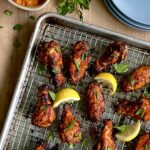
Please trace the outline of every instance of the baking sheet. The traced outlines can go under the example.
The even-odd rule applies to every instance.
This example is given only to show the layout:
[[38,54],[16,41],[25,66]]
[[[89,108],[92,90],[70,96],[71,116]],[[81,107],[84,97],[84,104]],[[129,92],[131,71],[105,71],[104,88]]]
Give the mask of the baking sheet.
[[[62,47],[64,62],[67,61],[71,51],[73,44],[80,40],[84,40],[88,42],[90,46],[90,53],[92,57],[92,63],[94,63],[95,59],[103,53],[107,45],[118,39],[127,42],[129,45],[129,51],[127,57],[125,61],[129,63],[129,72],[135,68],[142,64],[150,64],[150,55],[149,50],[150,44],[148,43],[109,31],[92,26],[75,20],[50,13],[47,13],[39,18],[29,44],[28,50],[26,56],[23,67],[12,101],[1,137],[0,145],[0,149],[17,150],[30,150],[34,149],[36,142],[40,140],[48,140],[49,149],[50,148],[57,144],[59,145],[59,149],[64,150],[70,149],[69,145],[61,142],[58,136],[58,126],[63,110],[63,106],[60,106],[57,110],[57,119],[51,127],[44,129],[36,127],[31,124],[31,117],[35,107],[36,103],[36,99],[37,87],[45,83],[49,84],[52,90],[57,91],[59,90],[52,84],[49,73],[46,70],[41,72],[37,58],[37,50],[41,43],[45,41],[49,41],[53,39],[59,41]],[[91,123],[87,118],[86,108],[82,102],[70,104],[74,114],[81,123],[84,139],[88,139],[89,144],[86,145],[82,142],[73,147],[73,149],[87,149],[91,150],[93,145],[97,141],[89,136],[90,129],[93,127],[97,128],[99,132],[103,126],[103,122]],[[122,118],[114,112],[113,106],[115,102],[119,99],[126,98],[131,100],[135,100],[135,93],[133,92],[126,94],[122,92],[118,92],[112,97],[108,95],[104,88],[104,95],[106,103],[106,108],[104,113],[102,119],[112,119],[113,123],[117,125],[121,122],[125,123],[124,124],[132,122],[130,118]],[[83,102],[85,98],[85,90],[88,83],[92,81],[94,74],[91,73],[91,69],[89,69],[86,74],[85,78],[76,86],[71,85],[68,81],[64,86],[67,87],[72,87],[79,91],[81,95]],[[116,140],[116,150],[127,149],[132,149],[134,141],[129,143],[120,142],[119,140]],[[150,127],[149,121],[142,124],[141,131],[149,131]],[[120,79],[124,76],[117,75],[111,67],[108,71],[116,75],[118,82],[120,82]],[[136,92],[136,97],[138,98],[142,92],[143,93],[146,88],[140,91]],[[54,134],[53,138],[48,139],[50,134]]]

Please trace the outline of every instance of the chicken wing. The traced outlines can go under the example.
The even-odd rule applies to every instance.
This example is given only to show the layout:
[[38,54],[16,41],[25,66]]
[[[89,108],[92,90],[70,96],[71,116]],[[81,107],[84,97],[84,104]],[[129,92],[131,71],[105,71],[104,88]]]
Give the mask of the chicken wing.
[[100,135],[100,138],[98,142],[94,147],[93,150],[109,150],[107,149],[115,150],[115,143],[112,135],[113,127],[112,121],[109,119],[108,119],[104,121],[104,127]]
[[128,51],[128,49],[127,45],[123,42],[116,41],[118,42],[115,42],[111,44],[106,48],[106,52],[98,59],[96,61],[95,68],[97,72],[99,72],[103,70],[106,70],[109,66],[113,64],[118,63],[125,59]]
[[139,67],[130,74],[132,75],[127,76],[127,78],[128,79],[124,80],[123,85],[122,87],[125,92],[128,92],[138,90],[149,84],[150,84],[150,66],[141,66]]
[[46,145],[43,143],[37,143],[35,149],[36,150],[46,150]]
[[137,142],[136,143],[135,148],[134,146],[134,150],[146,150],[150,149],[150,133],[143,133],[139,138]]
[[39,49],[38,56],[39,60],[42,65],[46,66],[52,75],[52,77],[55,82],[57,86],[60,86],[64,84],[65,82],[65,78],[62,72],[63,66],[62,55],[60,46],[57,42],[53,41],[51,41],[46,43]]
[[67,107],[66,107],[63,116],[62,114],[62,119],[61,123],[59,127],[59,134],[60,138],[63,142],[67,142],[68,144],[72,144],[80,142],[82,137],[80,125],[79,121],[77,121],[75,117],[73,115],[71,111],[69,106]]
[[141,101],[132,101],[132,102],[128,100],[122,100],[118,102],[115,106],[115,108],[116,112],[124,116],[130,116],[135,119],[137,119],[135,120],[141,119],[145,121],[146,121],[150,120],[150,100],[146,98],[143,95],[141,98]]
[[71,59],[69,63],[69,73],[70,79],[73,84],[77,84],[84,76],[87,68],[88,68],[88,64],[90,63],[90,56],[89,56],[86,54],[88,47],[87,43],[84,41],[78,41],[74,46],[73,51],[73,55],[72,53]]
[[105,108],[105,104],[104,99],[102,92],[102,88],[100,84],[95,82],[91,83],[90,83],[87,90],[86,99],[87,104],[88,116],[91,121],[99,121],[101,118]]
[[49,89],[47,85],[45,85],[41,86],[38,90],[38,99],[35,112],[32,117],[32,124],[36,125],[37,126],[45,128],[51,125],[54,120],[55,120],[56,116],[56,114],[50,100],[49,94],[48,93]]

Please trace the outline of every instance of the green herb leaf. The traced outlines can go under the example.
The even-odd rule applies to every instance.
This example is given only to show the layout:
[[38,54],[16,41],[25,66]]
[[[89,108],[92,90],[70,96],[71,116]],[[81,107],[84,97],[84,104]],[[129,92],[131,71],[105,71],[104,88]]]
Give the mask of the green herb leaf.
[[121,85],[119,84],[117,88],[117,92],[122,92]]
[[87,54],[83,53],[81,59],[84,60],[86,59],[86,55]]
[[79,65],[78,61],[74,60],[74,63],[78,71],[80,71],[80,63]]
[[128,71],[128,63],[123,63],[125,64],[114,64],[114,68],[117,73],[124,73]]
[[70,149],[74,148],[74,144],[70,144],[69,147]]
[[60,73],[60,69],[58,69],[57,67],[55,68],[51,71],[55,74],[56,74]]
[[15,48],[19,48],[21,46],[20,42],[18,38],[16,38],[13,43],[13,45]]
[[83,147],[87,148],[89,143],[88,139],[86,138],[84,138],[82,142]]
[[35,16],[31,16],[29,17],[31,20],[35,20]]
[[139,108],[136,113],[136,115],[142,116],[140,117],[142,118],[143,117],[144,109],[143,108]]
[[125,131],[126,127],[126,125],[122,125],[120,126],[116,126],[112,127],[115,128],[121,132]]
[[131,98],[138,98],[138,95],[132,93],[131,95],[130,93]]
[[136,83],[136,80],[133,79],[132,76],[128,75],[127,78],[129,82],[130,82],[132,86]]
[[75,124],[75,120],[72,120],[68,126],[68,127],[64,129],[65,132],[71,130]]
[[77,139],[82,139],[82,134],[80,132],[79,134],[75,134],[75,137],[79,138]]
[[144,96],[149,99],[150,97],[150,93],[144,93]]
[[89,3],[92,1],[90,0],[62,0],[59,4],[57,8],[57,12],[62,15],[66,15],[67,13],[71,13],[75,11],[77,12],[81,20],[83,20],[83,15],[82,11],[85,9],[89,9]]
[[149,86],[146,90],[145,92],[144,90],[144,95],[146,98],[150,98],[150,90]]
[[76,86],[72,84],[68,84],[68,87],[74,89],[76,89]]
[[48,136],[48,140],[54,140],[54,134],[52,130],[51,132],[49,132]]
[[4,26],[0,26],[0,29],[4,28],[2,27]]
[[146,144],[145,147],[147,150],[150,150],[150,145]]
[[21,30],[23,26],[21,24],[17,24],[13,26],[13,29],[16,30]]
[[7,10],[4,11],[4,14],[8,16],[12,16],[13,12],[13,11],[7,9]]
[[60,47],[55,47],[55,49],[57,52],[61,52],[61,51]]
[[112,148],[108,147],[104,150],[112,150],[110,149]]
[[56,95],[53,91],[49,91],[49,94],[52,100],[55,100],[56,96]]
[[98,92],[95,88],[94,90],[94,94],[96,97],[97,99],[98,97]]
[[[118,58],[119,54],[120,53],[112,53],[111,56],[112,57]],[[112,52],[112,47],[111,50]]]
[[40,107],[41,110],[45,110],[49,107],[48,106],[44,105]]
[[36,72],[38,73],[42,73],[44,70],[45,72],[45,70],[44,66],[40,63],[39,62]]

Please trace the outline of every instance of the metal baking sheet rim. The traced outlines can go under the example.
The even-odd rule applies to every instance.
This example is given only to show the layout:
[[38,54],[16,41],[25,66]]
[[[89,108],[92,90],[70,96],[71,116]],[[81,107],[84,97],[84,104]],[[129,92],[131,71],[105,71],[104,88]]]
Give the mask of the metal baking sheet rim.
[[92,33],[98,34],[106,37],[106,36],[110,38],[110,39],[123,40],[130,44],[138,46],[143,48],[148,49],[150,48],[150,43],[144,41],[131,37],[117,33],[104,29],[97,27],[93,25],[89,24],[76,20],[53,13],[45,13],[39,17],[36,23],[35,28],[30,39],[29,45],[26,53],[22,69],[17,83],[16,86],[8,111],[4,125],[1,133],[0,142],[0,150],[3,149],[4,144],[12,122],[12,120],[14,116],[15,110],[17,106],[18,100],[18,96],[20,96],[20,92],[22,85],[23,82],[27,74],[27,72],[29,65],[31,53],[38,33],[39,28],[41,24],[44,20],[54,18],[60,20],[62,20],[69,23],[81,28],[81,27],[86,29]]

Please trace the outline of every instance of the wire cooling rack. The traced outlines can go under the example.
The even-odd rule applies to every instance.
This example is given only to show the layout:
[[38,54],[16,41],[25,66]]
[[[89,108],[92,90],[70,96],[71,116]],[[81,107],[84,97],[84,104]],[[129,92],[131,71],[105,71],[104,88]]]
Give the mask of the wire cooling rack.
[[[5,142],[4,149],[11,150],[33,150],[38,140],[39,141],[42,140],[47,141],[49,149],[50,149],[54,146],[58,145],[58,149],[63,150],[70,149],[69,145],[60,141],[58,133],[58,125],[60,121],[63,110],[63,105],[56,109],[57,114],[57,118],[55,122],[49,127],[45,129],[37,127],[31,124],[31,117],[34,111],[37,99],[37,88],[43,84],[47,83],[54,92],[57,92],[59,89],[55,87],[52,82],[49,74],[46,70],[42,70],[37,58],[37,52],[38,48],[43,42],[47,42],[53,39],[58,41],[62,47],[62,50],[64,63],[65,65],[72,51],[73,44],[80,40],[84,40],[88,42],[90,47],[89,49],[89,53],[92,57],[91,64],[85,76],[77,86],[75,86],[68,82],[63,87],[71,87],[76,89],[80,93],[81,97],[81,101],[70,104],[72,111],[81,124],[83,136],[83,141],[80,143],[75,145],[72,149],[81,150],[87,149],[91,150],[97,139],[90,137],[90,132],[91,128],[95,127],[99,133],[103,125],[103,121],[94,123],[89,121],[87,117],[86,107],[84,103],[86,97],[85,93],[87,85],[92,81],[95,75],[92,70],[92,65],[99,56],[104,52],[107,45],[113,42],[112,40],[98,36],[79,31],[69,28],[64,27],[57,24],[47,23],[43,23],[40,30],[35,46],[33,50],[32,57],[28,71],[20,93],[19,100],[9,131],[7,138]],[[137,92],[133,92],[126,94],[119,90],[119,88],[114,96],[109,96],[104,88],[104,95],[106,103],[106,108],[104,113],[101,119],[111,119],[116,126],[121,123],[125,124],[129,124],[133,121],[129,117],[122,118],[120,115],[116,114],[113,108],[114,104],[120,99],[124,99],[124,98],[132,100],[137,99],[147,88],[141,90]],[[129,51],[126,58],[125,62],[129,62],[129,72],[140,65],[145,64],[150,64],[150,53],[142,49],[137,48],[129,45]],[[120,141],[115,138],[116,144],[116,150],[128,150],[132,149],[134,142],[126,143]],[[150,130],[150,122],[142,123],[141,132]],[[107,71],[112,73],[116,76],[118,83],[124,75],[120,75],[116,74],[112,67]],[[64,72],[66,71],[66,67],[64,67]]]

